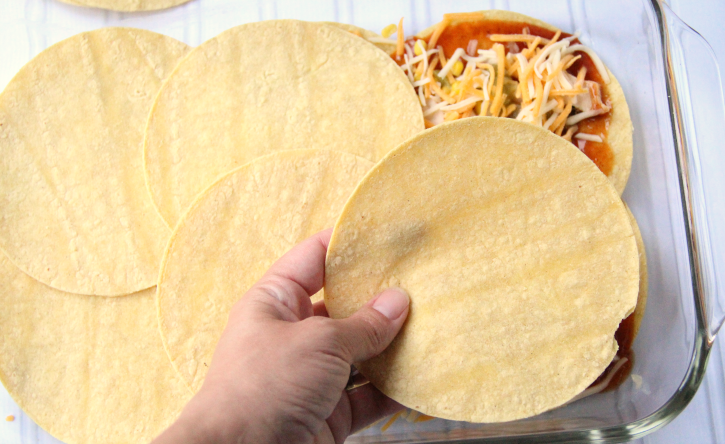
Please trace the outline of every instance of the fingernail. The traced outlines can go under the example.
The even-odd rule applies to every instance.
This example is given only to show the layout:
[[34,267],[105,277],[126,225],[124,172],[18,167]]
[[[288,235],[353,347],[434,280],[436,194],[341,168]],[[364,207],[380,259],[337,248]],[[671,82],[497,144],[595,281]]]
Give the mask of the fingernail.
[[409,296],[405,291],[399,288],[391,288],[380,293],[374,302],[372,307],[386,317],[391,320],[397,319],[406,309],[409,305]]

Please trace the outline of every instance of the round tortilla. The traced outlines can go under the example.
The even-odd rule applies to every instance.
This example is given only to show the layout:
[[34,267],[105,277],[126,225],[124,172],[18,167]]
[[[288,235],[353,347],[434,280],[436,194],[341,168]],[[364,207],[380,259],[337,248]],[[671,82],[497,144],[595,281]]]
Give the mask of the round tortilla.
[[175,419],[191,395],[167,359],[158,333],[153,288],[119,298],[98,298],[61,292],[41,284],[20,271],[0,252],[0,357],[0,379],[17,404],[41,427],[55,437],[68,444],[102,443],[115,444],[148,443]]
[[383,39],[382,36],[372,31],[349,24],[334,22],[320,22],[330,26],[337,27],[362,38],[375,46],[385,52],[388,56],[394,52],[396,48],[396,43],[390,42],[370,41],[370,39]]
[[261,157],[222,178],[201,195],[176,227],[162,265],[157,297],[159,322],[166,349],[175,367],[194,391],[199,390],[232,306],[264,273],[275,261],[296,244],[323,229],[332,227],[345,202],[359,181],[372,166],[372,162],[347,153],[319,150],[292,150]]
[[59,1],[78,6],[85,6],[125,12],[148,11],[158,10],[170,8],[191,1],[189,0],[61,0]]
[[160,261],[170,231],[158,215],[146,190],[142,165],[142,145],[146,118],[161,84],[189,49],[187,45],[168,37],[148,31],[126,28],[106,28],[76,35],[45,50],[21,69],[0,96],[0,246],[16,266],[41,282],[63,291],[82,294],[114,296],[135,292],[155,285]]
[[639,289],[636,307],[634,311],[634,327],[632,333],[632,339],[636,338],[645,312],[648,293],[648,278],[646,254],[644,242],[637,222],[629,207],[625,204],[625,207],[628,213],[633,230],[637,246],[639,258],[639,270],[640,274]]
[[635,307],[639,280],[637,248],[629,219],[618,193],[590,160],[569,142],[542,128],[510,119],[474,117],[437,126],[403,143],[377,164],[360,183],[338,219],[327,254],[324,298],[328,313],[335,319],[349,316],[383,289],[394,285],[406,289],[411,297],[410,314],[400,334],[382,354],[358,365],[360,370],[382,392],[404,405],[431,416],[475,422],[508,421],[535,415],[563,404],[594,381],[610,363],[618,347],[613,335],[619,324]]
[[[612,151],[612,169],[607,176],[621,196],[625,188],[630,174],[633,154],[633,127],[628,106],[620,83],[607,67],[607,72],[610,78],[610,83],[605,86],[612,106],[609,126],[606,140]],[[499,10],[488,10],[479,12],[480,18],[470,17],[451,20],[452,25],[463,22],[494,21],[525,23],[552,31],[560,30],[545,22],[516,12]],[[418,37],[426,38],[434,32],[436,25],[419,32]]]
[[198,194],[221,175],[262,155],[279,151],[312,147],[344,151],[375,161],[404,140],[424,129],[422,111],[417,98],[405,75],[388,56],[357,36],[325,24],[286,20],[274,20],[243,25],[229,30],[195,48],[179,66],[159,94],[150,117],[146,136],[145,161],[147,183],[159,212],[172,227]]

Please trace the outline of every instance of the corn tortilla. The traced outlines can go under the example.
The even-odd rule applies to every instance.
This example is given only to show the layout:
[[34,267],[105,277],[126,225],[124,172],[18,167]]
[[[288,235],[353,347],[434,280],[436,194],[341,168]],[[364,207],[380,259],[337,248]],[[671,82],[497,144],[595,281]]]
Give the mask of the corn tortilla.
[[173,7],[191,1],[189,0],[59,0],[72,5],[92,7],[125,12],[150,11],[165,9]]
[[[630,174],[633,154],[633,127],[629,110],[621,85],[611,71],[607,67],[607,72],[610,78],[610,83],[605,86],[612,106],[610,121],[606,140],[612,151],[612,168],[607,176],[621,196],[625,188]],[[451,25],[463,22],[478,22],[495,21],[525,23],[552,31],[556,31],[560,29],[542,21],[516,12],[500,10],[488,10],[475,13],[471,16],[464,18],[455,18],[451,21]],[[418,37],[426,38],[434,32],[436,25],[419,32]],[[478,13],[481,17],[475,17]]]
[[76,35],[45,50],[20,70],[0,97],[0,246],[16,266],[41,282],[63,291],[82,294],[114,296],[135,292],[155,285],[159,264],[170,231],[156,212],[145,186],[142,164],[142,147],[146,118],[161,84],[189,49],[187,45],[168,37],[148,31],[126,28],[106,28]]
[[195,392],[199,389],[203,381],[215,347],[225,325],[231,307],[264,273],[274,261],[299,242],[319,231],[332,227],[346,200],[358,182],[372,166],[372,162],[347,153],[319,150],[292,150],[261,157],[222,178],[201,195],[175,229],[162,265],[157,295],[159,323],[169,357],[181,375]]
[[344,23],[332,22],[320,22],[327,25],[339,28],[358,36],[369,42],[384,52],[388,55],[392,54],[396,48],[396,43],[390,42],[379,42],[370,41],[370,39],[383,39],[382,36],[372,31],[353,25]]
[[643,318],[646,307],[648,292],[648,276],[646,254],[644,242],[637,222],[629,207],[625,204],[633,230],[637,246],[639,258],[639,270],[640,274],[639,289],[636,307],[634,311],[634,327],[632,333],[632,339],[636,338]]
[[146,444],[173,421],[192,395],[167,360],[158,331],[153,288],[119,298],[97,298],[61,292],[39,283],[16,268],[4,255],[0,254],[0,370],[0,379],[17,404],[42,428],[67,444],[103,443],[110,444]]
[[635,307],[639,280],[637,248],[629,218],[615,189],[591,161],[573,145],[545,129],[506,118],[474,117],[437,126],[401,144],[376,165],[359,184],[338,219],[327,254],[324,299],[330,316],[344,319],[384,288],[396,285],[410,292],[410,314],[400,334],[382,354],[358,365],[360,370],[378,389],[400,403],[430,416],[475,422],[508,421],[535,415],[563,404],[592,383],[610,363],[618,347],[613,336],[619,324]]
[[198,194],[221,175],[262,155],[278,151],[311,147],[344,151],[375,161],[404,140],[424,129],[422,111],[407,77],[388,56],[357,36],[328,25],[290,20],[274,20],[243,25],[229,30],[195,48],[179,66],[159,94],[149,119],[145,148],[145,163],[147,184],[157,208],[169,226],[173,226]]

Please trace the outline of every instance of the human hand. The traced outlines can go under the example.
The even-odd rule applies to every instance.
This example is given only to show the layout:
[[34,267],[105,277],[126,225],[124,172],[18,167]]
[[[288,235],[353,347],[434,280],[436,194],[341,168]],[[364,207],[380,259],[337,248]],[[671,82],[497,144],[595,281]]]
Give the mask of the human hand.
[[180,443],[342,443],[348,435],[403,408],[369,384],[349,391],[345,391],[352,363],[367,360],[383,351],[399,331],[408,314],[409,297],[402,290],[389,288],[347,319],[335,320],[328,318],[323,302],[312,304],[309,298],[322,288],[324,280],[324,261],[332,230],[326,230],[315,235],[296,246],[276,262],[268,271],[232,308],[227,325],[218,344],[203,386],[186,407],[176,422],[155,440],[153,444]]

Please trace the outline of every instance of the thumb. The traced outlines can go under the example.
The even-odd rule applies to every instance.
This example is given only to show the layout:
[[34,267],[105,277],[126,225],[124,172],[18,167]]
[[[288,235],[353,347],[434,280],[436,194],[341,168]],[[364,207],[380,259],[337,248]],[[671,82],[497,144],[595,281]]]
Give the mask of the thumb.
[[408,315],[410,298],[407,293],[399,288],[391,288],[384,291],[370,301],[350,317],[338,321],[338,337],[347,353],[348,362],[352,363],[364,361],[381,353],[392,341],[399,331]]

